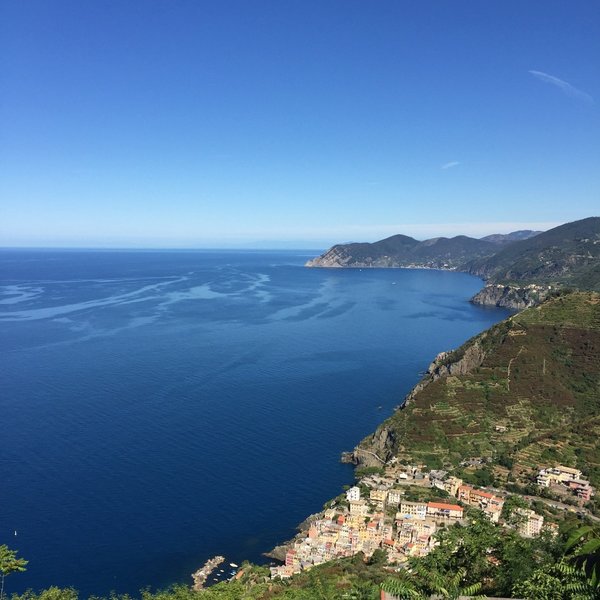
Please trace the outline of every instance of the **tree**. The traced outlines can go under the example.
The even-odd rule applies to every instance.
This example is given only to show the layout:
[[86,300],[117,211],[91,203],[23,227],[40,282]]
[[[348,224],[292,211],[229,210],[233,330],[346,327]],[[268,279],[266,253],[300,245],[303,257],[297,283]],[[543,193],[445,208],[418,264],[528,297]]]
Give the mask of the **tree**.
[[[509,521],[515,514],[515,509],[521,508],[524,509],[528,509],[529,507],[527,503],[521,496],[515,495],[511,495],[506,498],[503,506],[502,513],[502,517],[505,521]],[[518,521],[522,520],[517,517],[514,521]],[[516,522],[510,523],[514,525],[519,524]]]
[[528,600],[598,600],[598,591],[591,586],[585,575],[584,571],[563,560],[553,565],[548,565],[535,571],[529,578],[516,584],[513,590],[513,594],[518,597],[522,597]]
[[438,532],[436,538],[438,545],[426,556],[409,560],[411,567],[421,563],[431,572],[437,572],[444,576],[451,576],[463,568],[467,571],[465,584],[472,584],[491,580],[497,570],[496,564],[489,558],[494,556],[501,541],[501,533],[491,521],[478,511],[473,510],[471,513],[474,517],[468,526],[454,525]]
[[4,596],[4,587],[5,577],[10,574],[16,572],[22,572],[26,570],[25,567],[29,562],[21,558],[17,558],[17,551],[9,549],[7,545],[0,545],[0,600],[3,600]]

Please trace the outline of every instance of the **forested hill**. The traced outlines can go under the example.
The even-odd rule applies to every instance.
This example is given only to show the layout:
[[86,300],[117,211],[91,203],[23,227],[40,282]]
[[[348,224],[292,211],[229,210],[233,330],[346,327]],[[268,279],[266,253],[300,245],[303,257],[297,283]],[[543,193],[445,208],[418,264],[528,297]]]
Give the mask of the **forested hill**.
[[500,483],[511,481],[525,482],[540,466],[560,463],[577,467],[584,471],[596,485],[600,484],[600,306],[600,293],[573,292],[549,299],[537,307],[530,308],[504,321],[472,339],[454,352],[440,355],[424,379],[411,394],[405,407],[399,410],[359,445],[354,455],[360,463],[369,464],[369,455],[361,450],[369,450],[385,460],[393,456],[434,467],[457,467],[463,459],[475,456],[490,457],[493,477]]
[[467,267],[468,271],[494,283],[533,284],[550,284],[574,287],[579,289],[600,290],[600,217],[592,217],[559,226],[529,239],[514,242],[503,248],[492,256],[471,261]]
[[373,243],[353,243],[336,245],[319,257],[309,261],[306,266],[313,267],[420,267],[461,269],[473,258],[491,257],[497,250],[499,243],[462,236],[450,238],[442,237],[419,241],[407,236],[399,234]]
[[542,233],[541,231],[525,230],[520,230],[507,234],[494,234],[486,236],[480,239],[485,241],[489,241],[497,244],[504,245],[511,243],[515,241],[523,240],[528,239]]

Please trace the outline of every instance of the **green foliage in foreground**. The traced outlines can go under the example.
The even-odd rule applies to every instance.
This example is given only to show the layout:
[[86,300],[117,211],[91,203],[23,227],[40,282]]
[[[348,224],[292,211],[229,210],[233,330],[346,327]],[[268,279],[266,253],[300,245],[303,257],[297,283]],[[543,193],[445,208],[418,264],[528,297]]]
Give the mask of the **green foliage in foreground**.
[[399,577],[390,578],[381,585],[382,589],[400,598],[419,600],[428,600],[432,595],[450,600],[455,600],[467,596],[477,599],[486,597],[478,594],[482,587],[482,583],[464,584],[468,571],[464,568],[458,569],[454,574],[445,577],[436,572],[430,572],[423,563],[418,563],[408,572],[402,572]]

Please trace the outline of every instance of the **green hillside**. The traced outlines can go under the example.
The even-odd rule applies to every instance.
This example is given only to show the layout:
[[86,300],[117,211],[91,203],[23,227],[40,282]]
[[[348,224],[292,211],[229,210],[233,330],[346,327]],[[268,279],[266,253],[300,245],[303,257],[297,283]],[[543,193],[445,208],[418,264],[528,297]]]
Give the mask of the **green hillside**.
[[592,217],[565,224],[528,239],[511,243],[491,257],[472,261],[468,266],[469,272],[483,277],[492,283],[541,284],[555,284],[575,287],[579,289],[600,290],[600,217]]
[[307,266],[332,267],[398,267],[421,266],[436,268],[445,268],[462,269],[467,263],[475,258],[489,257],[498,250],[499,244],[466,236],[458,236],[451,238],[442,237],[421,241],[402,235],[396,235],[373,243],[356,243],[336,245],[319,257],[307,263]]
[[[491,458],[499,480],[513,479],[525,481],[539,466],[558,462],[578,467],[591,478],[594,485],[600,485],[600,315],[600,294],[577,292],[556,297],[504,321],[472,339],[435,366],[436,375],[430,374],[405,408],[397,412],[361,443],[361,447],[369,449],[386,458],[396,455],[401,459],[423,462],[432,466],[457,466],[464,458],[484,456]],[[447,374],[448,366],[458,362],[465,374]]]

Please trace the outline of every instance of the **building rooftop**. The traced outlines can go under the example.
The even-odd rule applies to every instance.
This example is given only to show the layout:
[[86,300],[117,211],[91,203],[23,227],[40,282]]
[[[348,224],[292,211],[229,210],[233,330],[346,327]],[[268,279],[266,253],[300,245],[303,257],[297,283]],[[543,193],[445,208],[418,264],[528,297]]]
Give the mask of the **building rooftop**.
[[462,511],[463,509],[461,506],[453,504],[440,503],[436,502],[429,502],[427,507],[444,510],[449,510]]

